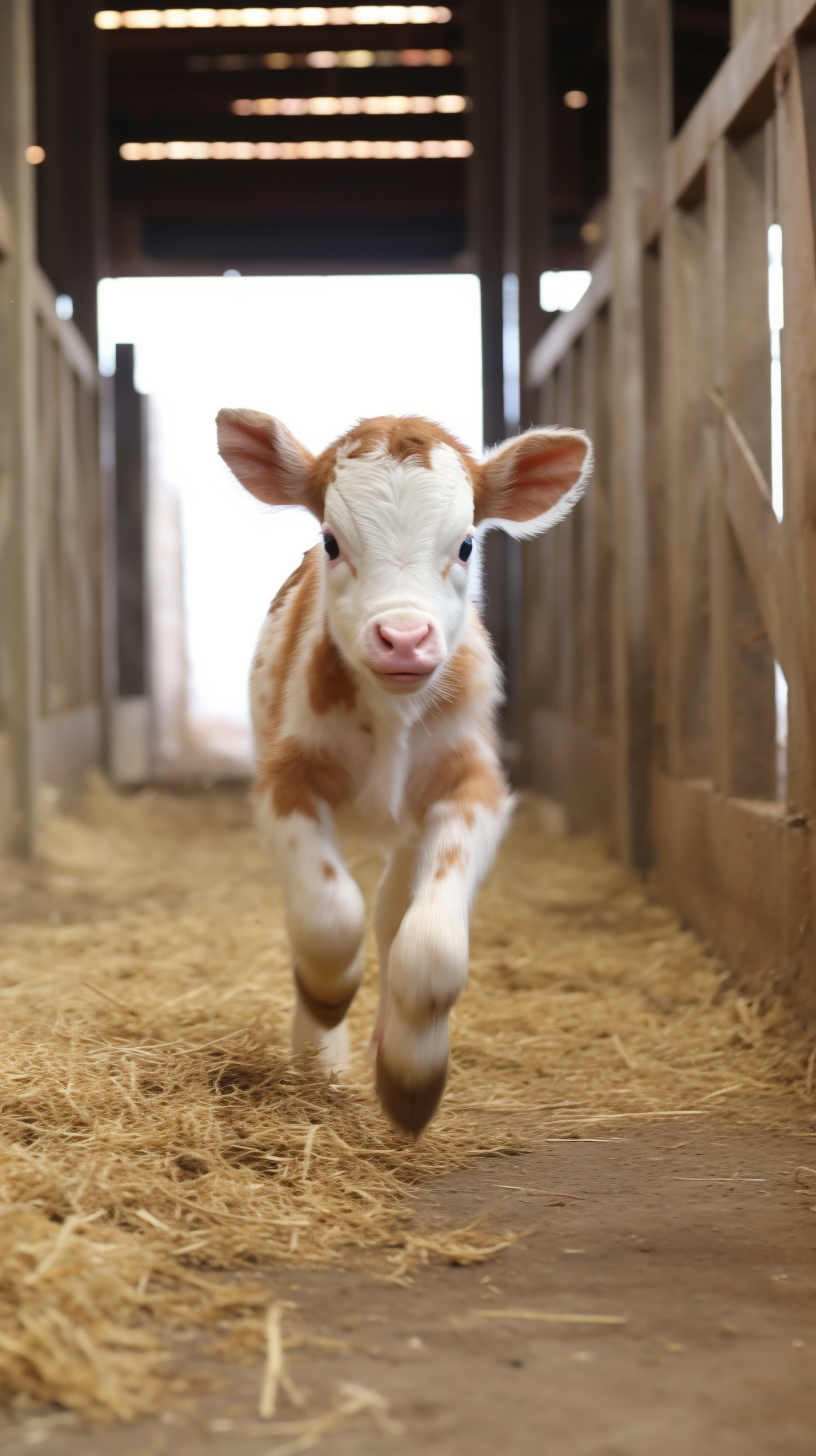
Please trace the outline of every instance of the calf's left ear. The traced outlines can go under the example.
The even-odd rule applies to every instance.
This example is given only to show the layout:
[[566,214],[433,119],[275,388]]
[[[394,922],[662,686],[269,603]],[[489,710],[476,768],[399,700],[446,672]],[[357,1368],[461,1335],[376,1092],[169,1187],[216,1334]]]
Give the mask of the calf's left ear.
[[548,529],[568,514],[582,494],[592,468],[592,448],[589,438],[580,430],[543,428],[531,430],[503,444],[481,464],[475,492],[476,524],[499,526],[514,537],[532,536]]

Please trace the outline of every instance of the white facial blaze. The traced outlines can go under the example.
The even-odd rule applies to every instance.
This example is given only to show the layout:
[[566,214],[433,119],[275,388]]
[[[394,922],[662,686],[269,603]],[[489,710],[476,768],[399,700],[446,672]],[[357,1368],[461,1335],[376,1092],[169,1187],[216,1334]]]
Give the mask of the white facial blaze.
[[384,452],[340,460],[326,497],[325,524],[341,544],[342,560],[327,569],[327,606],[332,632],[347,657],[357,666],[365,663],[364,638],[371,621],[387,613],[416,614],[435,626],[445,658],[455,650],[465,626],[468,601],[468,569],[458,558],[459,547],[472,528],[474,508],[471,481],[455,450],[441,444],[433,450],[430,469],[415,461],[400,463]]

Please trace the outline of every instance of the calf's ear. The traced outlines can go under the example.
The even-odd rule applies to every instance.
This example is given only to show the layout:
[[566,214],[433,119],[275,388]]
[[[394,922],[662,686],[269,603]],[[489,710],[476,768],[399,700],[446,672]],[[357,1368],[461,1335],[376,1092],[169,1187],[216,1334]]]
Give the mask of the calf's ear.
[[516,538],[532,536],[548,529],[568,514],[582,494],[592,466],[592,448],[588,437],[580,430],[548,428],[531,430],[503,444],[480,465],[476,489],[476,524],[497,525]]
[[321,520],[323,502],[313,480],[314,457],[280,421],[263,413],[246,409],[222,409],[217,416],[217,432],[219,453],[242,485],[259,500],[274,506],[303,505]]

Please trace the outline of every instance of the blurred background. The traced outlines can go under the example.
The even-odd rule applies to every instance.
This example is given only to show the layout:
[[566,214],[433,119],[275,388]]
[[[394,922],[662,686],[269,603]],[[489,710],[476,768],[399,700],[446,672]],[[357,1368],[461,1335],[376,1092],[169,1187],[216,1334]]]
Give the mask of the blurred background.
[[[253,640],[269,600],[315,536],[314,522],[295,512],[273,515],[242,494],[216,456],[213,420],[220,405],[246,405],[276,413],[315,451],[363,414],[419,412],[438,419],[477,451],[535,420],[535,403],[521,381],[520,362],[554,319],[577,303],[608,240],[609,28],[606,0],[478,0],[452,4],[100,10],[87,0],[2,0],[28,23],[32,83],[20,102],[32,118],[27,160],[35,185],[35,253],[49,296],[39,301],[46,335],[54,320],[98,358],[112,564],[99,629],[106,632],[107,727],[75,721],[68,752],[45,734],[41,748],[51,778],[67,784],[99,754],[99,734],[108,733],[108,759],[119,782],[248,771],[246,678]],[[673,5],[673,122],[680,125],[729,50],[729,0]],[[503,539],[488,543],[486,612],[514,687],[513,572]],[[54,641],[46,714],[56,715],[82,701],[69,645]],[[64,561],[53,612],[70,636],[71,614],[83,611],[74,558]]]

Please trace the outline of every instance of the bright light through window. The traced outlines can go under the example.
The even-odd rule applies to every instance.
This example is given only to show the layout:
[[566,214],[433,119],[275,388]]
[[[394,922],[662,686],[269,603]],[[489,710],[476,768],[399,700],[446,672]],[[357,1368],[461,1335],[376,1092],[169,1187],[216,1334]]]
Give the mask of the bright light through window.
[[473,147],[468,140],[451,140],[357,141],[245,142],[174,141],[170,142],[125,143],[119,148],[121,158],[127,162],[158,161],[345,160],[377,160],[460,159],[472,156]]
[[267,97],[252,99],[237,99],[231,102],[230,109],[235,115],[246,116],[252,115],[317,116],[353,115],[456,114],[467,110],[467,99],[461,95],[450,94],[437,96],[411,96],[403,95],[356,97],[352,96],[334,97],[328,96],[310,97]]
[[206,7],[158,9],[102,10],[95,14],[95,25],[101,30],[179,28],[262,28],[272,26],[292,27],[296,26],[319,27],[329,25],[389,25],[446,23],[452,19],[450,8],[443,6],[417,5],[324,6],[216,8]]
[[542,274],[540,280],[540,305],[542,310],[548,312],[569,312],[575,307],[589,286],[592,274],[586,270],[549,270]]
[[[111,373],[117,341],[135,343],[137,387],[150,396],[151,511],[156,530],[181,512],[189,706],[195,732],[212,743],[219,722],[226,730],[219,741],[248,747],[246,679],[255,640],[272,596],[318,535],[318,523],[304,511],[271,512],[241,490],[217,455],[214,420],[220,406],[252,407],[279,416],[308,448],[317,452],[363,415],[418,413],[440,421],[475,451],[481,448],[481,358],[479,280],[467,274],[403,276],[252,277],[104,280],[100,286],[100,366]],[[171,651],[165,617],[153,627],[159,655]],[[163,591],[155,609],[161,618]]]

